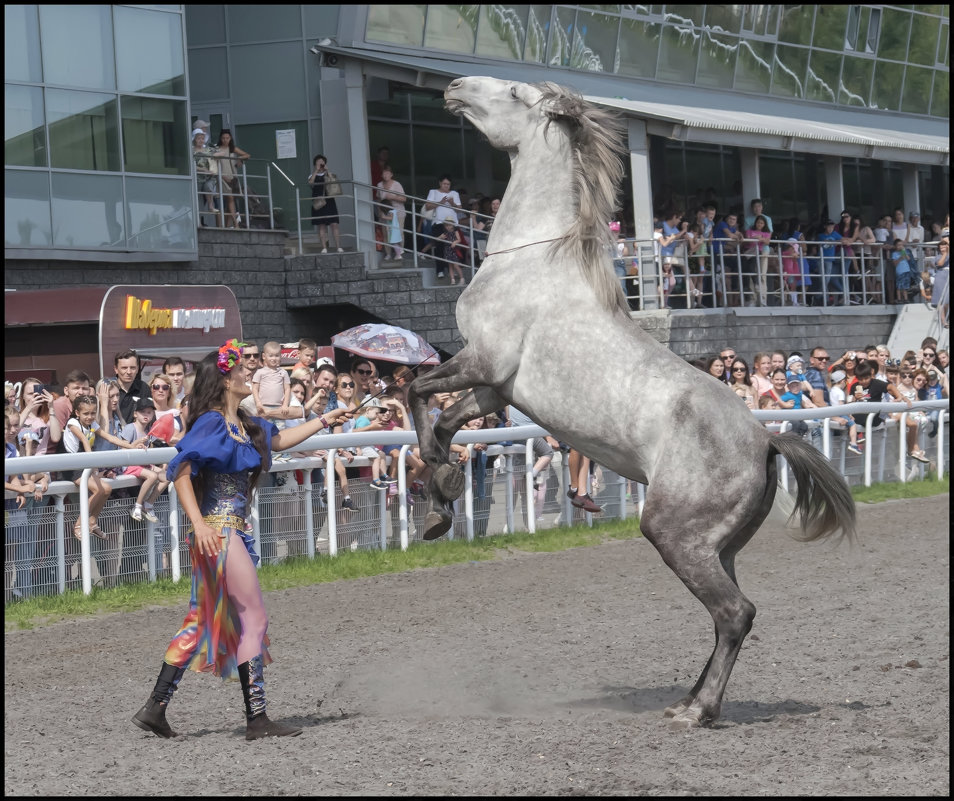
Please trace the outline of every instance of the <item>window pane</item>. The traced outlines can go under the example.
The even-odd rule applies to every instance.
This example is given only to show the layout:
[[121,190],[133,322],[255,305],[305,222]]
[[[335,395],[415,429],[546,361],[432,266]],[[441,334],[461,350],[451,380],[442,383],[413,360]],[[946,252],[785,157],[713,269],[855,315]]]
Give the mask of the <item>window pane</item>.
[[192,103],[224,100],[230,97],[228,82],[226,47],[210,47],[196,49],[190,48],[188,55],[189,60],[190,80],[189,92]]
[[747,40],[743,38],[740,43],[738,61],[735,80],[735,90],[767,93],[770,88],[774,55],[775,44],[753,40]]
[[884,9],[880,27],[880,40],[878,48],[878,57],[899,60],[905,60],[907,51],[911,18],[910,12],[891,9]]
[[32,82],[42,82],[42,75],[36,5],[5,5],[5,79]]
[[904,89],[902,94],[901,111],[918,114],[930,114],[933,70],[919,67],[908,66],[905,73]]
[[937,18],[920,15],[913,16],[908,57],[908,62],[924,65],[933,65],[936,57],[939,27]]
[[657,79],[686,83],[694,83],[699,48],[700,36],[689,28],[663,25],[661,52],[658,65]]
[[120,90],[157,94],[185,95],[185,83],[181,23],[180,14],[116,6],[115,11],[116,43],[116,57],[118,68],[118,81]]
[[47,83],[102,89],[115,89],[115,82],[111,7],[86,5],[54,6],[41,5],[39,11],[44,75]]
[[6,85],[5,90],[5,164],[23,166],[47,167],[42,90],[38,87]]
[[739,41],[738,37],[713,32],[707,28],[701,31],[702,36],[699,68],[696,80],[697,85],[720,88],[731,89],[733,84],[737,56],[739,48]]
[[771,94],[780,96],[800,98],[805,97],[805,81],[807,72],[809,49],[777,45]]
[[844,49],[846,38],[846,31],[849,5],[818,5],[814,25],[813,46],[840,51]]
[[408,92],[395,89],[395,84],[388,84],[389,99],[372,101],[367,102],[367,113],[369,117],[377,117],[396,120],[408,120]]
[[547,62],[550,66],[570,66],[575,16],[575,9],[557,6],[554,15],[554,20],[549,43]]
[[432,94],[421,91],[410,93],[411,107],[411,117],[412,121],[420,122],[424,121],[442,123],[459,129],[459,122],[444,109],[444,102],[442,94]]
[[539,63],[543,63],[545,59],[549,33],[552,7],[548,5],[531,5],[529,14],[526,43],[524,53],[524,60]]
[[386,42],[415,47],[421,47],[423,42],[425,11],[427,5],[369,5],[366,40],[371,41]]
[[949,76],[947,72],[936,71],[934,74],[934,86],[932,99],[931,114],[938,117],[949,118],[949,93],[950,85]]
[[[706,12],[706,6],[698,5],[671,5],[666,8],[667,18],[671,21],[684,25],[690,25],[697,29],[702,29]],[[708,8],[713,10],[710,15],[713,19],[706,22],[711,28],[719,25],[720,11],[717,9],[728,9],[720,15],[726,18],[730,25],[731,16],[739,16],[734,13],[735,6],[709,6]]]
[[529,11],[528,6],[518,6],[491,4],[480,5],[480,18],[477,37],[477,55],[488,57],[517,60],[521,59],[525,43],[527,19]]
[[226,42],[224,14],[224,6],[220,5],[189,4],[185,6],[185,19],[188,42],[190,46],[213,44],[222,44]]
[[[739,33],[741,29],[742,15],[745,6],[739,5],[707,5],[705,9],[705,25],[711,29],[721,28],[725,33]],[[701,20],[693,17],[697,27],[701,27]]]
[[780,42],[805,45],[811,45],[815,6],[811,5],[791,5],[785,7],[782,13],[778,36]]
[[228,15],[229,35],[233,43],[243,43],[298,38],[302,38],[300,5],[289,5],[269,4],[266,9],[258,5],[229,4],[225,6]]
[[845,57],[843,67],[841,84],[839,88],[839,102],[847,105],[868,106],[870,98],[871,82],[874,64],[872,59]]
[[897,110],[899,106],[902,84],[904,67],[903,65],[877,61],[875,68],[875,75],[872,92],[872,105],[877,108],[889,110]]
[[46,93],[46,102],[51,154],[51,166],[71,169],[120,171],[120,163],[116,97],[112,95],[98,93],[48,89]]
[[121,176],[53,173],[52,180],[53,193],[52,204],[53,215],[54,246],[72,248],[125,248],[125,235]]
[[129,248],[139,250],[196,250],[196,224],[194,218],[192,199],[193,184],[191,180],[184,181],[126,177],[127,207],[127,229],[129,233]]
[[49,174],[45,172],[31,172],[12,170],[5,170],[5,217],[4,234],[6,247],[37,247],[50,246],[52,242],[49,193]]
[[623,74],[651,78],[655,77],[657,63],[661,26],[657,23],[646,22],[622,18],[621,25],[618,71]]
[[574,39],[574,51],[570,63],[574,68],[598,71],[615,71],[617,55],[617,40],[619,28],[619,17],[580,10],[577,16],[576,35]]
[[188,140],[181,134],[186,128],[186,101],[165,100],[123,96],[121,102],[123,149],[126,171],[178,175],[190,175],[189,152]]
[[840,79],[842,57],[836,54],[812,50],[808,78],[806,86],[807,91],[806,99],[816,100],[828,102],[835,102]]
[[478,7],[474,5],[448,6],[431,5],[428,8],[424,41],[425,47],[465,54],[472,54],[474,50]]

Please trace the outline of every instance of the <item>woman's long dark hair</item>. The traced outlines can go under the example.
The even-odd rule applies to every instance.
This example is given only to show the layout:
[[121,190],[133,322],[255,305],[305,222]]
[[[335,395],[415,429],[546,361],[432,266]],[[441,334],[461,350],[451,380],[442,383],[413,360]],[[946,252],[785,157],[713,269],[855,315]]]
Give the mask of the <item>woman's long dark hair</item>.
[[222,147],[222,135],[228,132],[230,139],[228,146],[230,153],[233,153],[235,149],[234,135],[232,133],[230,129],[226,128],[221,130],[217,143],[216,147]]
[[705,366],[705,372],[714,378],[727,384],[728,382],[726,377],[728,370],[724,369],[722,377],[718,378],[711,374],[711,368],[716,360],[725,362],[720,355],[717,354],[707,359]]
[[[192,430],[196,420],[203,414],[211,410],[223,412],[225,403],[225,376],[218,369],[218,351],[213,351],[201,360],[195,368],[195,378],[190,398],[187,421],[187,430]],[[264,430],[240,407],[237,415],[261,457],[259,465],[252,470],[249,483],[249,493],[255,487],[265,464],[269,461],[271,449]],[[201,470],[193,479],[194,490],[200,505],[205,493],[208,477],[206,472]]]
[[738,383],[748,386],[753,386],[753,382],[747,362],[742,357],[737,357],[732,360],[732,364],[730,368],[726,368],[729,375],[729,382],[730,386],[736,382],[732,372],[736,364],[741,364],[745,369],[744,380]]

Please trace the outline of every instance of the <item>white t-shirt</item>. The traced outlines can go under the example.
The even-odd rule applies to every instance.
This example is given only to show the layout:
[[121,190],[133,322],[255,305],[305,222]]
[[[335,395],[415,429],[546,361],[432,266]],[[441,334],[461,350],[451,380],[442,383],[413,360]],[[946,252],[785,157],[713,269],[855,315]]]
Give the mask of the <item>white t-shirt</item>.
[[833,406],[837,406],[845,404],[846,400],[846,395],[844,389],[838,386],[834,385],[829,389],[830,405]]
[[[442,205],[437,205],[435,209],[435,215],[434,220],[435,224],[443,222],[445,220],[451,220],[456,224],[458,221],[458,213],[456,208]],[[432,203],[441,203],[445,194],[459,206],[461,203],[460,197],[457,191],[451,190],[445,193],[437,189],[431,189],[427,196],[427,202]]]
[[77,418],[68,418],[66,427],[63,432],[63,445],[66,451],[70,453],[78,453],[84,450],[81,441],[81,437],[85,437],[89,441],[91,448],[94,442],[94,432],[100,427],[95,421],[90,429],[84,428]]

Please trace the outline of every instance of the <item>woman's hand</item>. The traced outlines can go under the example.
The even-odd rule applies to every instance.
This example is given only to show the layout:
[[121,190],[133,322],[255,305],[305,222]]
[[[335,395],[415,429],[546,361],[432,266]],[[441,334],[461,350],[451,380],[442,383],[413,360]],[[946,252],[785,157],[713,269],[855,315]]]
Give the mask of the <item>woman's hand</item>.
[[340,409],[333,410],[323,415],[328,422],[332,424],[342,419],[352,419],[354,415],[354,410],[345,408],[338,408]]
[[194,527],[195,546],[200,555],[206,556],[212,558],[217,557],[222,548],[222,538],[220,529],[214,529],[203,521]]

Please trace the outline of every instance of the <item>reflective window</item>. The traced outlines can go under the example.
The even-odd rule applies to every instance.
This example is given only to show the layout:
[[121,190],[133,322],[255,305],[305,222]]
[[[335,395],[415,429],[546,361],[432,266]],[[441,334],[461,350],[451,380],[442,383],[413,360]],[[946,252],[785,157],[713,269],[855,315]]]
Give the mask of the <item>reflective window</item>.
[[50,215],[49,184],[49,173],[45,171],[40,172],[30,171],[5,170],[4,194],[5,198],[5,217],[4,234],[6,247],[39,247],[50,246],[52,242],[52,231]]
[[555,10],[549,43],[547,62],[550,66],[570,67],[572,61],[574,38],[575,9],[557,6]]
[[785,5],[782,10],[778,33],[779,41],[787,43],[807,45],[811,44],[814,19],[815,5]]
[[445,111],[443,95],[423,92],[410,93],[410,112],[412,121],[421,122],[435,122],[443,124],[448,124],[458,127],[458,123]]
[[186,101],[169,100],[123,96],[121,102],[123,149],[126,171],[175,175],[190,175],[189,141],[181,134],[186,127]]
[[441,6],[437,5],[428,5],[424,41],[425,47],[465,54],[472,54],[474,50],[478,12],[478,5]]
[[880,58],[899,60],[906,60],[907,50],[911,20],[911,12],[887,8],[882,11],[882,18],[880,26],[880,40],[877,53]]
[[51,166],[71,169],[117,171],[121,169],[120,159],[116,96],[109,94],[47,89],[46,94],[46,107],[49,132]]
[[368,17],[366,37],[368,41],[385,42],[414,47],[421,47],[423,43],[425,13],[427,5],[369,5],[368,10]]
[[[705,25],[713,29],[719,28],[728,33],[740,33],[744,5],[710,5],[705,7]],[[701,20],[696,20],[697,26],[701,24]],[[693,8],[701,8],[697,6]]]
[[115,89],[115,82],[111,6],[75,5],[41,5],[39,9],[44,77],[47,83],[98,89]]
[[742,25],[743,31],[750,31],[759,36],[777,36],[779,16],[777,6],[768,4],[754,4],[746,6]]
[[130,248],[140,250],[194,250],[196,246],[196,224],[193,214],[192,197],[193,181],[126,177],[127,211],[126,221]]
[[119,89],[127,91],[171,95],[185,95],[185,82],[181,18],[179,14],[126,7],[115,6],[116,57]]
[[[666,7],[666,20],[681,25],[690,25],[698,29],[702,29],[705,18],[705,23],[712,27],[719,25],[720,11],[713,12],[712,17],[717,21],[710,21],[707,17],[706,6],[698,5],[671,5]],[[738,6],[710,6],[709,9],[728,9],[728,13],[723,13],[720,15],[730,20],[732,16],[739,16],[734,11]],[[726,26],[726,31],[731,29]]]
[[739,41],[738,37],[713,32],[707,28],[701,31],[702,37],[700,44],[700,58],[696,81],[698,85],[718,88],[731,89],[734,79],[736,59],[739,49]]
[[763,93],[768,93],[771,84],[772,68],[774,57],[775,43],[770,43],[744,39],[740,42],[735,84],[735,90]]
[[32,82],[42,82],[42,75],[36,5],[5,5],[5,79]]
[[552,7],[548,5],[531,5],[529,10],[526,43],[524,51],[524,60],[529,62],[542,63],[546,60],[547,43],[550,30]]
[[269,4],[266,11],[261,5],[229,4],[224,7],[228,16],[228,24],[229,37],[233,43],[242,43],[301,38],[301,5]]
[[222,44],[226,42],[224,11],[224,6],[213,4],[190,4],[185,15],[187,37],[190,46],[214,44]]
[[916,64],[933,66],[935,62],[938,44],[938,37],[941,30],[936,17],[917,15],[913,15],[908,56],[908,61]]
[[771,94],[786,97],[801,98],[805,97],[805,83],[808,65],[809,49],[778,45],[776,51]]
[[874,61],[869,58],[857,58],[846,56],[843,65],[841,83],[839,89],[839,103],[867,107],[870,100],[871,83],[874,65]]
[[933,70],[918,67],[908,66],[905,72],[905,79],[901,102],[901,111],[916,114],[930,114]]
[[125,244],[122,176],[57,173],[52,174],[52,213],[54,237],[54,246],[68,248],[122,248]]
[[944,72],[936,71],[934,74],[934,84],[932,97],[931,114],[935,116],[949,118],[949,93],[950,85],[949,74]]
[[19,86],[7,84],[5,88],[5,164],[22,166],[47,167],[46,140],[42,90],[38,87]]
[[688,27],[663,25],[661,49],[658,65],[657,79],[685,83],[693,83],[695,77],[701,34]]
[[842,56],[838,54],[815,50],[813,48],[810,58],[808,78],[806,84],[806,99],[835,103],[841,78],[841,68]]
[[813,47],[840,51],[844,49],[846,40],[849,5],[818,5],[814,24]]
[[476,50],[477,54],[485,57],[521,60],[525,43],[527,22],[529,8],[525,6],[486,4],[480,6],[480,18],[478,28]]
[[945,23],[940,26],[940,35],[936,59],[936,63],[945,65],[949,67],[949,24]]
[[899,109],[904,69],[904,65],[877,61],[875,67],[875,73],[872,90],[872,98],[871,103],[874,107],[886,110],[895,110]]
[[619,18],[615,16],[580,10],[577,15],[576,36],[573,56],[571,57],[572,66],[579,69],[614,72],[617,55],[617,42],[619,30]]
[[408,101],[408,92],[396,89],[393,83],[387,86],[387,99],[369,100],[367,104],[367,113],[369,117],[378,117],[396,120],[409,120]]
[[618,72],[638,77],[655,78],[659,46],[661,35],[661,24],[623,18],[621,23]]

